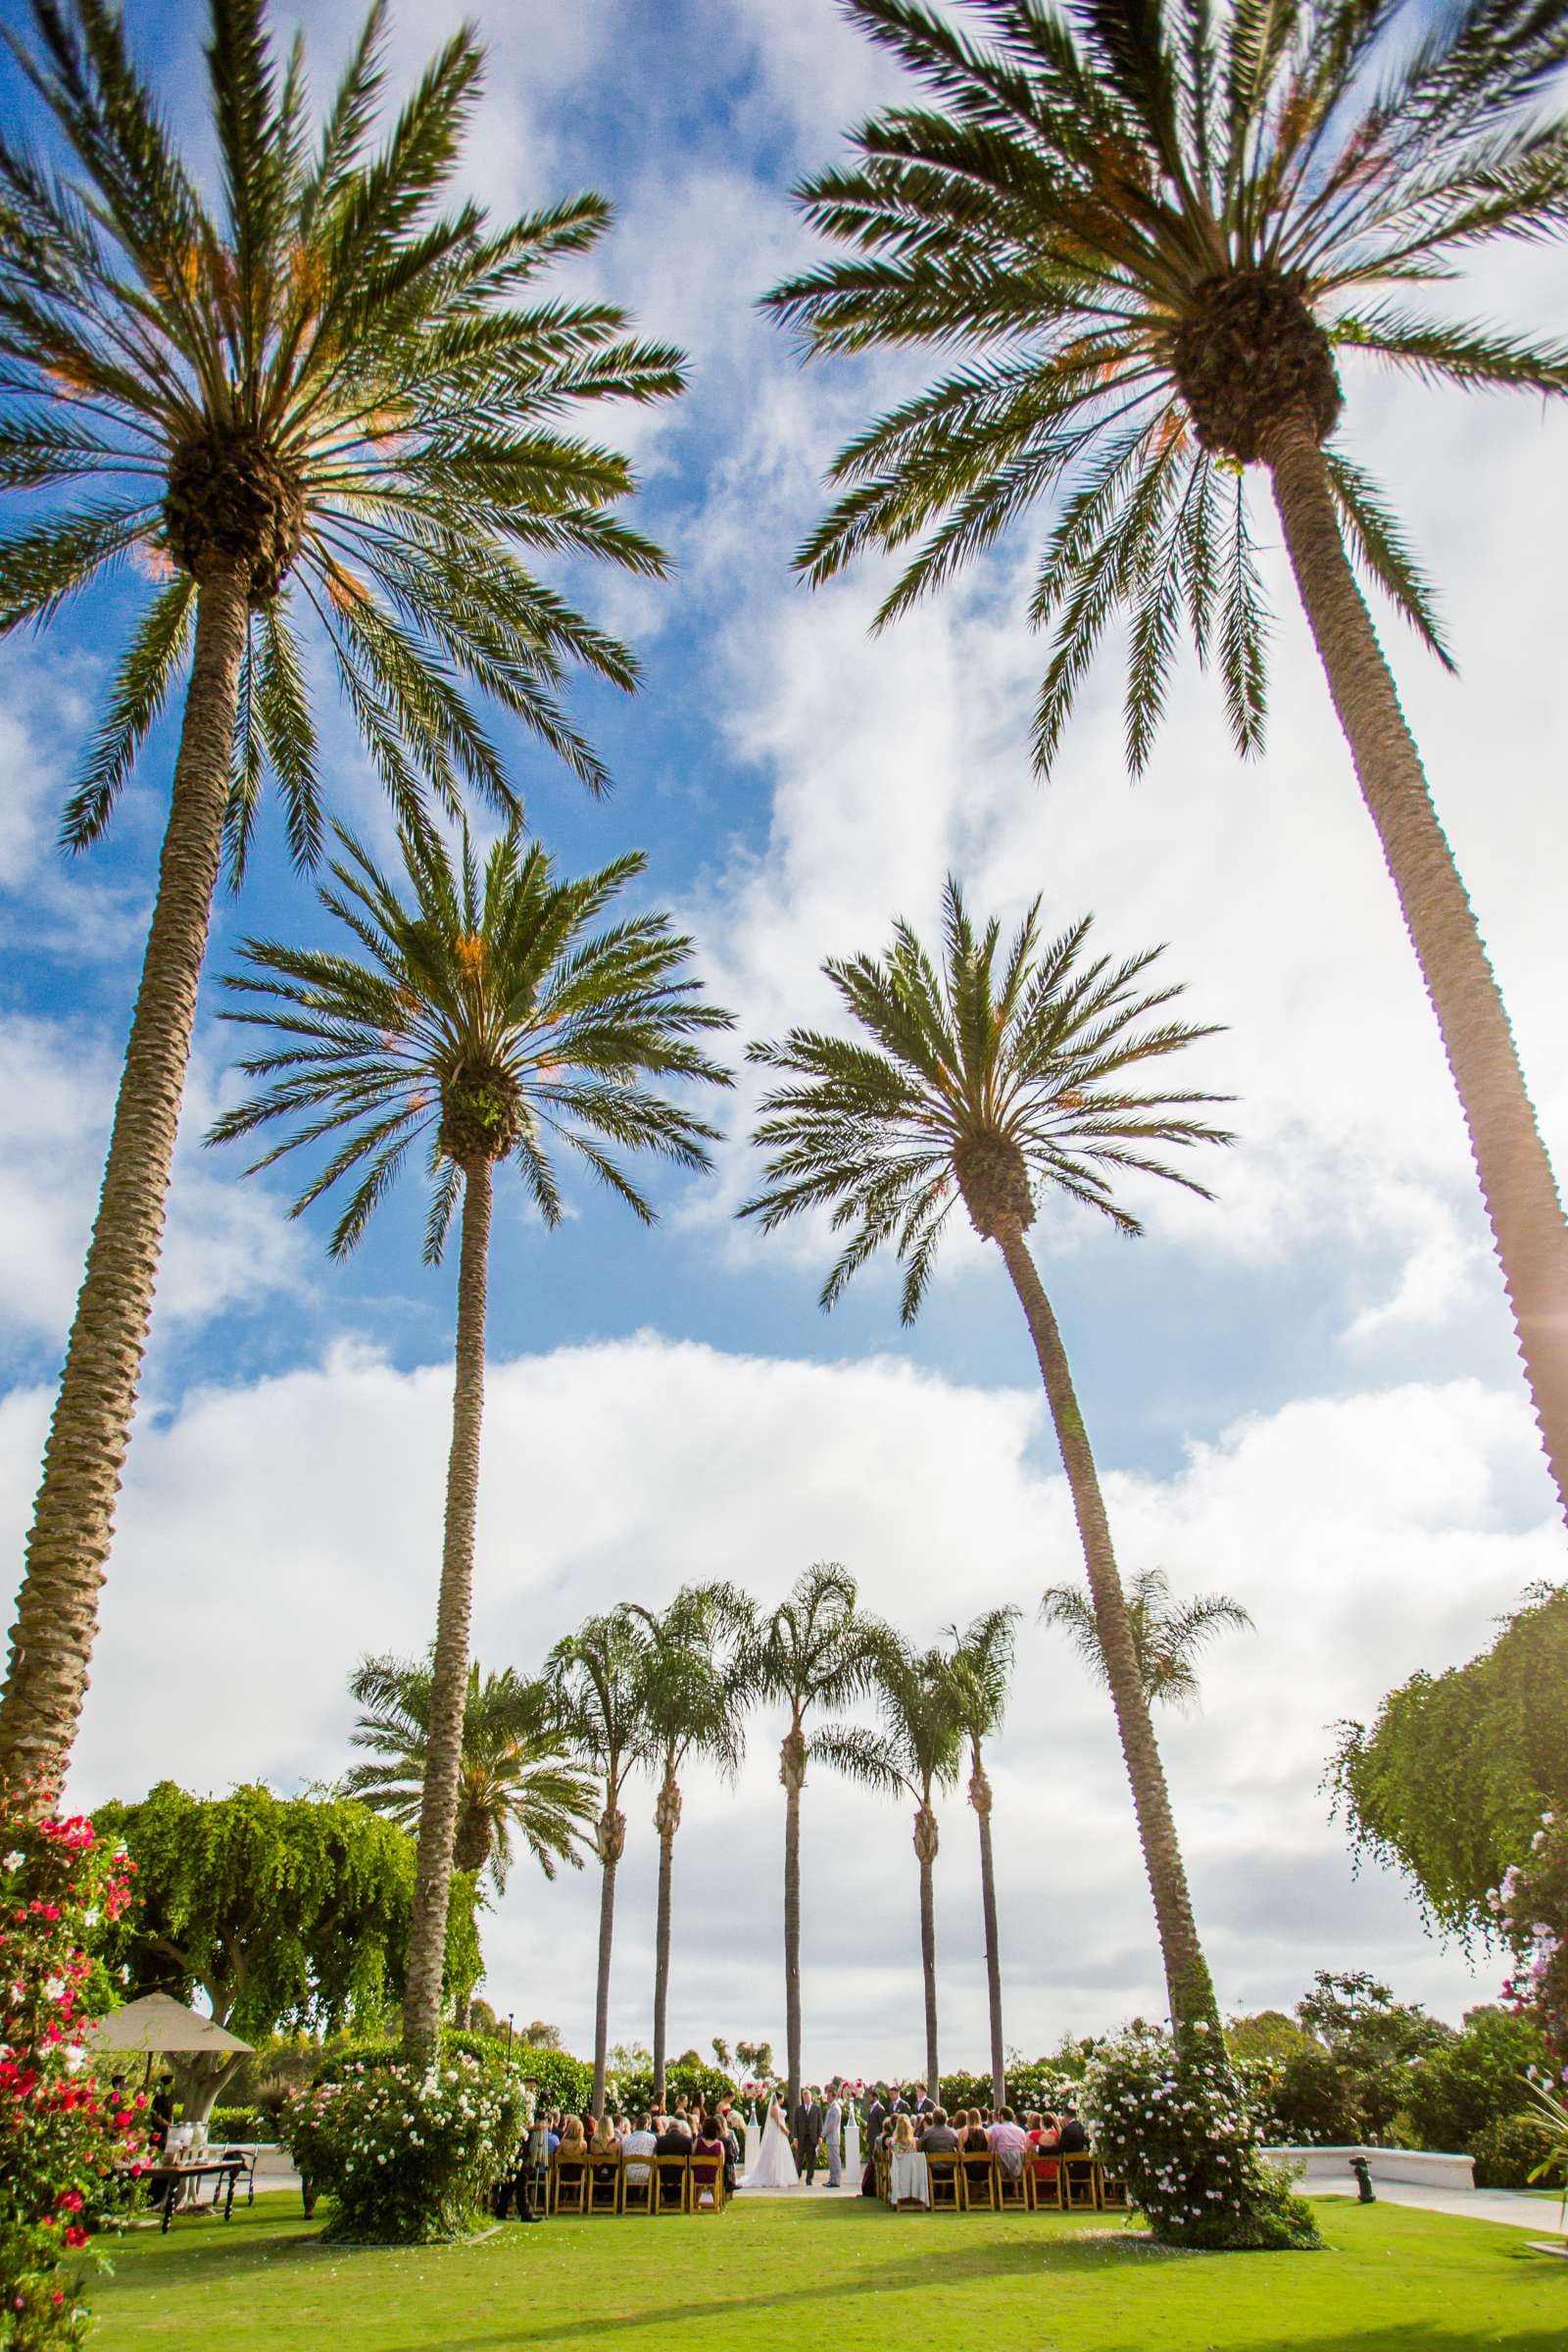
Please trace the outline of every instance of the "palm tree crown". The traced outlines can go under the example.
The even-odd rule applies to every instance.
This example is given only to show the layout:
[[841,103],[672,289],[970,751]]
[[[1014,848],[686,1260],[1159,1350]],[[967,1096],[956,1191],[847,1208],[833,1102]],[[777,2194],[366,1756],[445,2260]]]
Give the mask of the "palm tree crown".
[[934,1790],[951,1786],[958,1771],[963,1741],[946,1654],[934,1648],[919,1653],[889,1629],[879,1629],[872,1651],[871,1682],[882,1726],[878,1729],[843,1724],[826,1725],[811,1738],[811,1754],[865,1787],[884,1794],[908,1793],[919,1808],[928,1807]]
[[749,1598],[730,1583],[715,1582],[683,1588],[662,1612],[655,1613],[635,1603],[625,1605],[648,1636],[642,1663],[644,1710],[660,1767],[671,1783],[689,1758],[705,1757],[730,1778],[740,1769],[745,1744],[739,1653],[753,1627],[756,1612]]
[[865,1689],[872,1673],[873,1623],[858,1611],[857,1581],[838,1563],[816,1563],[800,1578],[787,1597],[760,1621],[745,1651],[742,1670],[757,1696],[786,1705],[796,1726],[814,1708],[844,1705]]
[[450,808],[466,784],[513,806],[499,756],[467,704],[469,684],[517,716],[598,790],[606,779],[598,759],[565,717],[557,691],[570,665],[629,687],[635,662],[529,570],[537,555],[586,556],[656,575],[663,559],[609,512],[633,485],[625,459],[562,429],[564,412],[604,399],[661,400],[681,387],[677,353],[629,339],[614,308],[532,297],[541,270],[595,243],[611,215],[592,193],[493,228],[470,201],[440,208],[481,81],[482,53],[470,29],[459,30],[430,65],[378,152],[368,147],[383,84],[384,5],[376,1],[314,145],[301,48],[278,72],[261,0],[213,0],[208,65],[223,199],[215,213],[175,152],[127,46],[122,17],[102,0],[32,0],[36,41],[23,62],[69,151],[67,173],[0,140],[0,484],[64,502],[0,543],[0,630],[41,618],[134,557],[162,582],[146,603],[65,817],[65,839],[78,848],[96,838],[186,656],[200,585],[216,567],[240,566],[250,593],[228,823],[230,859],[241,864],[264,774],[282,787],[292,853],[309,861],[320,841],[316,748],[298,624],[314,620],[402,822],[418,819],[424,776]]
[[[1167,1578],[1158,1568],[1141,1571],[1130,1580],[1127,1604],[1138,1667],[1149,1702],[1167,1702],[1186,1712],[1199,1703],[1197,1659],[1219,1633],[1228,1630],[1255,1630],[1246,1606],[1221,1593],[1200,1594],[1183,1601],[1173,1597]],[[1102,1683],[1106,1678],[1097,1620],[1088,1594],[1074,1586],[1049,1588],[1041,1601],[1041,1620],[1067,1633],[1084,1659]]]
[[[1396,290],[1452,275],[1482,238],[1553,234],[1568,218],[1568,127],[1543,108],[1568,53],[1568,8],[1559,0],[1465,0],[1406,27],[1403,0],[1090,0],[1061,13],[1038,0],[973,0],[951,16],[907,0],[844,0],[849,15],[921,79],[932,104],[891,108],[853,133],[855,160],[799,191],[809,218],[851,253],[785,282],[766,299],[777,317],[805,324],[816,351],[966,344],[976,355],[876,421],[841,452],[831,472],[845,492],[799,557],[809,577],[822,582],[867,548],[916,549],[879,612],[884,622],[989,546],[1038,499],[1059,502],[1036,578],[1031,618],[1056,633],[1034,717],[1035,755],[1049,766],[1084,670],[1117,610],[1132,608],[1126,731],[1131,763],[1142,765],[1162,709],[1183,612],[1200,659],[1217,658],[1238,745],[1256,748],[1264,719],[1266,625],[1242,475],[1281,416],[1301,412],[1324,442],[1343,405],[1335,353],[1359,351],[1432,380],[1568,390],[1568,345],[1543,345],[1406,307]],[[1328,453],[1332,492],[1351,553],[1442,660],[1448,660],[1426,585],[1373,481],[1343,452]]]
[[[497,1893],[506,1890],[515,1834],[550,1880],[560,1861],[582,1868],[580,1845],[594,1816],[593,1786],[573,1764],[546,1686],[507,1670],[482,1675],[477,1661],[469,1665],[463,1737],[460,1796],[454,1862],[460,1870],[489,1869]],[[363,1711],[350,1738],[375,1759],[355,1765],[344,1777],[342,1790],[414,1831],[419,1824],[427,1761],[432,1676],[430,1665],[382,1655],[365,1659],[351,1680],[349,1692]]]
[[767,1187],[742,1207],[769,1230],[807,1209],[831,1205],[836,1229],[854,1228],[821,1292],[824,1308],[882,1244],[891,1242],[905,1268],[903,1320],[914,1320],[956,1198],[983,1236],[1011,1214],[1030,1225],[1038,1198],[1054,1189],[1105,1215],[1124,1234],[1140,1233],[1139,1220],[1114,1198],[1111,1176],[1125,1169],[1160,1176],[1205,1196],[1204,1188],[1157,1153],[1230,1138],[1188,1114],[1220,1096],[1128,1090],[1125,1074],[1215,1031],[1158,1016],[1182,990],[1145,986],[1157,949],[1113,964],[1107,956],[1085,959],[1091,917],[1042,946],[1038,901],[1023,918],[999,971],[1000,924],[974,930],[958,884],[950,878],[944,898],[944,962],[939,972],[909,925],[900,921],[885,958],[829,959],[823,967],[867,1043],[802,1029],[750,1049],[750,1057],[792,1081],[766,1096],[755,1140],[771,1151]]
[[331,1240],[334,1256],[351,1251],[417,1139],[427,1140],[431,1194],[425,1256],[438,1260],[466,1164],[513,1159],[547,1224],[563,1214],[549,1145],[561,1143],[647,1222],[655,1213],[607,1147],[651,1150],[688,1168],[703,1168],[715,1130],[637,1080],[641,1073],[728,1084],[728,1076],[693,1043],[694,1034],[730,1025],[730,1015],[699,1001],[687,972],[692,944],[660,914],[631,917],[593,937],[586,928],[646,862],[635,853],[579,881],[558,880],[549,855],[510,831],[495,844],[481,872],[465,831],[457,863],[429,831],[403,836],[411,905],[348,834],[320,900],[359,939],[365,957],[248,942],[225,1019],[270,1029],[278,1043],[240,1064],[247,1077],[276,1081],[216,1122],[212,1141],[242,1137],[277,1119],[299,1122],[256,1166],[331,1136],[343,1138],[294,1204],[296,1214],[348,1176],[358,1179]]

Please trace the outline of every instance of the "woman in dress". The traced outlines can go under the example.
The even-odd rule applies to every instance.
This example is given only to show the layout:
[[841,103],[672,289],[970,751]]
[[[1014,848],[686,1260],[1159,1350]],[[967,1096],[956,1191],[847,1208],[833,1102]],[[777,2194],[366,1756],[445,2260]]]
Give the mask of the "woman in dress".
[[776,2098],[770,2101],[762,2131],[760,2147],[755,2168],[748,2170],[745,2184],[747,2188],[778,2189],[794,2187],[798,2178],[794,2152],[780,2104]]

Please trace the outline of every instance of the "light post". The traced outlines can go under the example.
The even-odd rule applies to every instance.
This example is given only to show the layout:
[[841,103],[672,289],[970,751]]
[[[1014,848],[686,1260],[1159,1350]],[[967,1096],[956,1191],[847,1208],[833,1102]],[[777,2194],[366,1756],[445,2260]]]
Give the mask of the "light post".
[[514,2013],[509,2013],[507,2020],[508,2033],[507,2045],[507,2051],[509,2059],[513,2045],[514,2024]]

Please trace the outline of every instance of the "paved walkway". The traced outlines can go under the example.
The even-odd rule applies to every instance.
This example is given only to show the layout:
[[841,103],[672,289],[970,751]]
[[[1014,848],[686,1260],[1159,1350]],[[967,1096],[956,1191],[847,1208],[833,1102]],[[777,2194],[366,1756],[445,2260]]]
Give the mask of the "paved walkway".
[[[1375,2185],[1377,2200],[1525,2229],[1544,2238],[1562,2235],[1560,2202],[1520,2191],[1432,2188],[1409,2182],[1378,2181]],[[1315,2186],[1304,2192],[1309,2196],[1355,2197],[1354,2185],[1347,2189]]]

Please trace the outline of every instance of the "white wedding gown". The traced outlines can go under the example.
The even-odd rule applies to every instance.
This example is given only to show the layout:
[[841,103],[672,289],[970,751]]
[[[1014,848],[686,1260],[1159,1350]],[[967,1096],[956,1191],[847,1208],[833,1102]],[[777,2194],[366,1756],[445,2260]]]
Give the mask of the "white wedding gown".
[[760,2149],[755,2168],[749,2167],[745,2179],[746,2189],[778,2189],[796,2186],[798,2176],[793,2149],[776,2100],[770,2106],[762,2129]]

